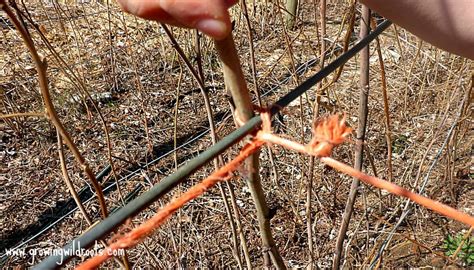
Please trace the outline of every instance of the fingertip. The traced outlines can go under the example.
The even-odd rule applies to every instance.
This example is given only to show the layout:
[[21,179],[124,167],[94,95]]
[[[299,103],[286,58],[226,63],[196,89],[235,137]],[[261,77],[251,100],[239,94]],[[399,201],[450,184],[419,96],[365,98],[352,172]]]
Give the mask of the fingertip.
[[230,26],[226,23],[220,20],[207,18],[202,20],[201,20],[196,24],[196,28],[202,32],[218,40],[224,39],[229,34],[230,30]]
[[238,0],[225,0],[226,6],[229,8],[236,4],[237,4]]
[[128,13],[134,14],[133,13],[133,11],[131,7],[136,5],[133,5],[132,1],[122,0],[117,0],[118,3],[122,10]]
[[176,21],[166,12],[162,8],[159,2],[155,1],[128,0],[117,0],[123,11],[130,14],[140,17],[145,19],[154,20],[165,23],[176,24]]

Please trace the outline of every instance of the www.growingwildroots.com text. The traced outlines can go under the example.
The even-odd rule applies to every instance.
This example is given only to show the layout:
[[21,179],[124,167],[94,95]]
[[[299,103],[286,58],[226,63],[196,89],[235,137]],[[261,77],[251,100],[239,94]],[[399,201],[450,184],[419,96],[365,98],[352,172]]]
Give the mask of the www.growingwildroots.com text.
[[62,259],[56,263],[61,266],[65,257],[70,257],[72,256],[85,258],[92,257],[99,255],[105,252],[112,253],[108,256],[125,256],[125,249],[119,249],[115,250],[103,249],[100,245],[96,243],[92,248],[88,249],[82,248],[80,243],[74,243],[73,248],[65,250],[60,248],[47,248],[25,247],[21,248],[9,249],[5,250],[5,255],[12,258],[20,258],[24,259],[25,258],[30,257],[29,264],[32,265],[38,263],[38,259],[50,256],[58,256]]

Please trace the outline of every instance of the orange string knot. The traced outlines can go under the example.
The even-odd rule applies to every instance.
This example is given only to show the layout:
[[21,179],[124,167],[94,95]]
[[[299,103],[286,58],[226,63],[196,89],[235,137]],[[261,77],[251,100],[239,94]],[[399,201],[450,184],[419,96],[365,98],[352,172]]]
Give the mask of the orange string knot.
[[264,132],[268,133],[272,133],[271,122],[271,115],[270,110],[265,110],[260,112],[260,116],[262,120],[262,127],[261,131]]
[[346,115],[344,114],[340,120],[339,114],[334,114],[336,115],[331,115],[318,120],[314,121],[312,130],[313,138],[306,147],[309,152],[314,155],[319,157],[323,157],[330,156],[333,148],[338,145],[346,141],[348,136],[352,133],[352,128],[346,126]]
[[[272,133],[271,128],[271,115],[270,108],[262,107],[253,104],[253,109],[260,114],[262,121],[261,131],[268,133]],[[242,126],[245,124],[237,110],[234,113],[234,117],[235,121],[238,126]],[[257,135],[254,133],[252,133],[252,135]]]

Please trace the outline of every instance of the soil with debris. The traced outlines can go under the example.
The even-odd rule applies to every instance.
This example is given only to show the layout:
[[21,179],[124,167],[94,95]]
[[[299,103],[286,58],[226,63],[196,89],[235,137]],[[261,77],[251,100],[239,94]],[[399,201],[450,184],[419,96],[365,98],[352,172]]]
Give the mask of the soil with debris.
[[[18,8],[40,54],[47,62],[50,93],[59,117],[86,161],[104,187],[108,209],[113,210],[141,194],[212,145],[203,93],[159,24],[135,18],[123,13],[114,3],[109,6],[97,0],[72,5],[66,1],[29,1]],[[363,170],[473,215],[474,184],[472,113],[472,61],[445,52],[426,44],[399,27],[392,26],[379,37],[380,56],[375,41],[370,48],[370,77],[369,122],[365,146]],[[4,268],[30,267],[46,257],[35,252],[61,247],[91,227],[77,210],[62,175],[55,127],[42,115],[45,111],[38,83],[38,75],[31,56],[5,13],[0,13],[1,40],[0,75],[1,114],[37,113],[33,116],[2,117],[0,124],[0,261]],[[141,244],[126,252],[133,267],[175,268],[219,268],[244,266],[247,255],[253,267],[264,267],[256,210],[243,173],[238,173],[229,183],[215,188],[188,204]],[[258,92],[264,106],[269,105],[319,70],[321,41],[328,47],[325,65],[342,53],[345,42],[355,43],[358,25],[348,33],[351,6],[347,1],[327,4],[327,35],[322,39],[318,12],[311,1],[302,1],[295,29],[286,29],[283,12],[276,3],[248,3],[255,53],[256,75],[254,80],[248,28],[240,6],[232,8],[235,40],[251,92],[256,104]],[[310,214],[307,207],[308,183],[311,169],[308,157],[275,146],[262,149],[260,175],[272,217],[271,229],[279,251],[289,268],[302,268],[312,264],[323,269],[330,267],[334,256],[336,238],[352,180],[315,161]],[[458,257],[449,257],[443,245],[447,237],[467,233],[466,226],[369,186],[361,185],[344,246],[344,268],[366,268],[372,264],[383,268],[428,267],[466,267],[466,261]],[[356,56],[346,64],[339,77],[334,73],[325,79],[321,90],[315,87],[282,111],[274,123],[275,132],[302,142],[309,142],[317,92],[321,91],[318,115],[344,111],[352,128],[357,127],[359,95],[359,60]],[[201,62],[218,138],[222,138],[235,129],[219,61],[211,39],[201,36],[199,58],[195,31],[173,28],[173,33],[194,68]],[[100,220],[100,208],[89,181],[67,146],[63,145],[67,172],[93,221]],[[162,206],[213,171],[213,164],[208,164],[107,238],[111,239],[148,219]],[[337,148],[332,157],[351,165],[354,159],[354,134],[351,141]],[[249,253],[243,251],[241,242],[231,229],[231,223],[243,232]],[[385,114],[381,61],[386,78],[388,109]],[[230,160],[240,149],[237,145],[222,155],[224,161]],[[313,250],[308,247],[308,221],[311,225]],[[87,258],[76,258],[67,265],[71,268]],[[227,215],[223,195],[231,206],[231,218]],[[268,157],[271,149],[276,160],[273,167]],[[388,145],[391,149],[392,165],[388,165]],[[115,260],[109,260],[105,266],[119,266]],[[232,199],[238,210],[238,224]],[[406,208],[411,212],[402,218]],[[105,129],[110,139],[109,148]]]

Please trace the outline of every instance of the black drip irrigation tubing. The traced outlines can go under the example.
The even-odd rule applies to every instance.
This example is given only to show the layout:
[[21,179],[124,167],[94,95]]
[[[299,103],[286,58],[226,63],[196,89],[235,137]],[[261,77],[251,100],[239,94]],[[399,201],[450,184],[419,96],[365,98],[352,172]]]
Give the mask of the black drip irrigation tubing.
[[[71,199],[65,202],[57,202],[55,207],[41,214],[38,221],[29,225],[25,229],[10,231],[6,237],[0,239],[0,250],[16,250],[22,248],[42,235],[47,232],[66,218],[73,214],[78,208],[74,200]],[[128,174],[120,177],[119,182],[130,180],[141,172],[177,150],[187,146],[201,138],[211,130],[208,128],[201,132],[197,130],[192,134],[196,136],[185,135],[182,138],[186,141],[177,148],[170,150],[167,143],[162,144],[153,148],[157,148],[153,155],[158,157],[151,160],[147,160],[141,164],[136,162],[133,167],[127,168]],[[269,95],[292,79],[293,74],[287,72],[281,80],[266,87],[261,97]],[[319,58],[313,58],[297,66],[296,73],[299,76],[304,74],[312,67],[318,63]],[[94,193],[88,185],[79,190],[78,195],[83,203],[87,203],[94,199]],[[144,185],[138,184],[130,193],[124,197],[126,203],[137,197]],[[116,183],[112,178],[104,183],[104,195],[115,189]],[[96,177],[99,182],[102,182],[103,178],[110,174],[111,170],[110,165],[106,165]],[[231,115],[223,116],[231,111],[226,111],[214,117],[217,125],[227,120]],[[9,257],[5,251],[0,257],[0,269],[5,263]],[[182,99],[186,95],[190,93],[194,93],[196,89],[192,89],[178,98]],[[189,159],[188,156],[178,159],[179,164]],[[174,107],[174,100],[172,100],[166,107]],[[121,207],[117,207],[111,210],[109,214],[112,214]],[[165,168],[165,171],[157,170],[163,174],[169,168]],[[341,50],[338,47],[335,52]],[[213,87],[207,87],[210,89],[216,89]],[[184,141],[179,138],[178,141]]]
[[[0,238],[0,251],[18,249],[42,234],[76,210],[77,206],[73,198],[65,201],[57,201],[56,206],[49,209],[40,214],[37,222],[29,225],[22,229],[17,229],[6,233],[6,236]],[[127,173],[126,177],[121,177],[119,181],[127,180],[134,176],[136,173],[157,162],[164,157],[174,152],[173,139],[153,147],[152,156],[157,158],[144,160],[134,164],[127,169],[131,173]],[[182,147],[188,143],[194,142],[193,138],[201,138],[208,132],[208,128],[203,128],[203,123],[199,123],[196,128],[187,134],[177,138],[178,145]],[[105,187],[104,196],[116,189],[116,183],[114,179],[110,178],[104,182],[104,178],[110,174],[111,168],[109,164],[96,176],[97,180]],[[79,199],[83,202],[87,202],[95,197],[94,192],[89,185],[84,186],[78,193]],[[220,122],[227,117],[225,113],[220,112],[214,116],[214,121]],[[6,254],[2,254],[0,258],[0,267],[6,258]],[[179,161],[184,162],[185,158]],[[140,165],[142,163],[147,165]]]
[[[65,202],[56,202],[57,206],[41,214],[38,221],[29,225],[25,229],[10,231],[6,237],[0,239],[0,250],[16,250],[22,248],[48,231],[78,210],[75,200],[71,199]],[[157,151],[153,151],[155,156],[159,156],[150,161],[146,161],[141,164],[137,163],[130,168],[126,169],[129,173],[120,177],[119,182],[130,180],[141,172],[177,150],[187,146],[206,135],[211,130],[207,129],[201,132],[197,131],[192,134],[196,136],[186,135],[182,137],[186,142],[180,145],[178,148],[170,150],[167,143],[162,144],[163,147],[157,146]],[[281,80],[268,86],[263,92],[262,97],[267,96],[291,80],[294,75],[290,73],[286,73]],[[305,74],[307,70],[317,64],[319,60],[318,58],[313,58],[299,65],[296,69],[296,74],[299,76]],[[94,193],[88,185],[79,190],[78,195],[83,203],[87,203],[94,199]],[[144,185],[138,184],[130,193],[125,196],[125,202],[127,203],[136,197],[140,192]],[[111,191],[115,190],[116,182],[112,179],[104,183],[104,194],[108,194]],[[111,170],[110,165],[107,165],[96,177],[99,182],[102,182],[103,178],[110,174]],[[227,120],[231,115],[223,116],[215,115],[215,120],[218,124]],[[5,251],[0,257],[0,269],[5,263],[9,257]],[[189,93],[195,93],[195,88],[178,97],[181,99]],[[189,159],[188,157],[184,157],[178,160],[179,164]],[[116,212],[121,207],[117,207],[111,210],[109,214]],[[174,99],[166,107],[174,107]],[[338,51],[342,48],[337,48],[334,52]],[[213,87],[207,87],[210,89],[216,89]],[[228,111],[220,114],[225,115]],[[159,170],[160,173],[164,173],[164,171]],[[178,141],[183,141],[179,138]]]
[[[34,223],[29,225],[24,229],[18,231],[14,231],[4,238],[0,239],[1,250],[16,250],[23,247],[49,230],[79,209],[72,198],[71,199],[62,203],[56,207],[41,214],[39,222]],[[177,139],[184,143],[175,149],[168,146],[173,144],[169,142],[159,145],[154,153],[157,157],[152,160],[148,160],[144,165],[137,164],[128,169],[128,173],[120,178],[118,182],[128,181],[148,167],[154,164],[178,150],[195,142],[205,136],[210,130],[201,128],[196,130],[190,135],[186,135]],[[89,186],[85,186],[77,193],[84,204],[89,202],[95,198],[94,193]],[[107,194],[116,189],[116,183],[114,179],[110,179],[104,183],[103,193]],[[130,193],[125,196],[124,200],[127,202],[135,198],[143,186],[139,183]],[[109,174],[111,169],[109,164],[95,177],[100,181]],[[214,118],[219,122],[225,121],[231,116],[224,113],[217,114]],[[9,258],[8,252],[4,252],[0,257],[0,269]],[[188,159],[188,157],[183,157],[178,160],[180,164]],[[113,208],[109,214],[112,214],[120,208]]]
[[[121,208],[114,214],[103,220],[91,229],[72,241],[60,250],[55,250],[54,255],[48,257],[33,269],[57,269],[74,257],[76,253],[80,253],[82,249],[89,247],[115,229],[129,218],[134,216],[151,204],[160,198],[205,164],[209,162],[228,148],[237,143],[243,138],[257,128],[262,122],[261,118],[257,115],[251,119],[244,125],[233,132],[199,155],[182,166],[174,173],[165,178],[149,190]],[[391,25],[391,21],[385,20],[377,28],[347,51],[296,88],[284,96],[273,105],[270,109],[271,114],[274,115],[327,76],[348,61]]]

